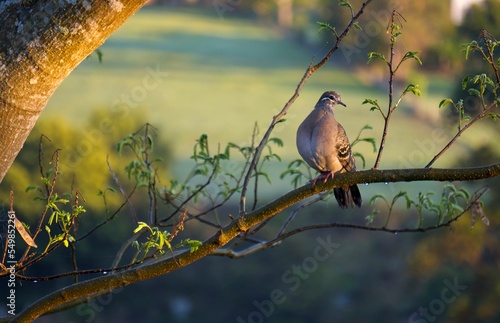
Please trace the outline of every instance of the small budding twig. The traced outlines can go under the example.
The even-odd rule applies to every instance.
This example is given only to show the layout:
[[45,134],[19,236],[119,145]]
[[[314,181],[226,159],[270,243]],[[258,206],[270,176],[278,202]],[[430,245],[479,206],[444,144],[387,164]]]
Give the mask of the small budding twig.
[[387,33],[390,33],[391,37],[390,46],[390,55],[389,60],[387,63],[389,71],[389,81],[388,108],[386,116],[382,113],[384,119],[384,126],[381,140],[378,152],[375,163],[373,167],[374,169],[378,169],[384,148],[388,130],[390,118],[397,105],[393,107],[394,77],[397,70],[402,62],[402,60],[394,69],[393,62],[395,54],[394,48],[397,38],[400,34],[399,29],[401,28],[396,24],[395,20],[401,18],[406,21],[402,15],[394,9],[393,9],[390,22],[387,27]]

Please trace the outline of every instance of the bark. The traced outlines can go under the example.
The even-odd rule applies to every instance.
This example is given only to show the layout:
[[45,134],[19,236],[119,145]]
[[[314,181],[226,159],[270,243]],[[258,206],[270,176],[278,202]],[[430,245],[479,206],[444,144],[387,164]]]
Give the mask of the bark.
[[12,164],[51,96],[60,84],[77,65],[97,48],[117,29],[140,8],[145,4],[148,0],[85,0],[81,1],[65,0],[22,0],[3,0],[0,4],[0,120],[0,183]]

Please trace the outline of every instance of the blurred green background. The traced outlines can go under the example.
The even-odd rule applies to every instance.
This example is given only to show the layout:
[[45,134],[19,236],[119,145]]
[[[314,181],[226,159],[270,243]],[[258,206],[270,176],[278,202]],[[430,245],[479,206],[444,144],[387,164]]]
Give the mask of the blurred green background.
[[[336,1],[292,1],[291,23],[272,1],[158,1],[142,9],[101,46],[102,63],[94,52],[59,87],[40,118],[33,133],[0,188],[6,214],[9,188],[14,187],[18,216],[34,226],[43,206],[33,203],[33,194],[23,190],[39,180],[38,155],[40,133],[51,139],[43,143],[46,150],[61,148],[61,188],[77,187],[86,198],[83,229],[103,220],[103,203],[96,193],[111,184],[106,157],[115,172],[121,172],[125,162],[113,151],[116,142],[148,121],[157,129],[156,148],[165,161],[160,173],[162,184],[185,177],[192,166],[191,156],[196,138],[206,132],[213,152],[230,142],[248,146],[256,122],[262,135],[273,117],[289,99],[308,65],[322,59],[335,40],[329,31],[318,32],[317,20],[327,22],[341,32],[350,15],[348,9],[339,7]],[[489,228],[478,222],[472,230],[468,214],[450,228],[424,234],[389,234],[346,229],[326,229],[297,235],[278,247],[236,261],[212,256],[166,276],[142,282],[66,312],[37,320],[41,322],[121,322],[140,320],[144,322],[454,322],[498,322],[500,291],[498,235],[498,179],[456,185],[473,190],[488,184],[485,210],[491,222]],[[449,1],[424,1],[401,4],[390,1],[374,1],[360,21],[363,31],[353,30],[329,63],[311,77],[273,136],[283,139],[284,146],[273,149],[283,159],[267,166],[273,182],[262,187],[260,205],[292,189],[289,179],[278,178],[289,162],[299,157],[295,147],[295,130],[325,90],[337,90],[348,107],[334,112],[352,140],[365,124],[374,128],[362,135],[374,137],[378,145],[383,125],[381,116],[362,103],[365,98],[377,99],[383,107],[387,106],[387,75],[381,62],[366,63],[369,51],[387,52],[387,19],[394,5],[401,14],[402,32],[396,54],[410,50],[421,50],[423,65],[408,63],[397,75],[394,88],[399,92],[409,83],[419,84],[423,96],[407,95],[393,117],[380,168],[423,167],[455,134],[454,114],[437,106],[443,98],[457,98],[463,75],[487,68],[478,60],[465,61],[459,44],[476,39],[481,28],[487,27],[491,34],[500,38],[500,24],[486,13],[500,13],[497,1],[486,1],[486,7],[471,7],[463,23],[451,21]],[[485,119],[467,131],[434,167],[457,167],[488,164],[499,160],[498,125]],[[362,223],[371,210],[368,201],[376,193],[391,195],[406,189],[414,198],[419,191],[435,191],[438,198],[444,183],[413,183],[361,186],[365,207],[340,213],[334,201],[322,202],[300,214],[299,223],[336,221]],[[136,223],[129,213],[107,225],[99,236],[78,246],[82,269],[110,266],[120,244],[131,236]],[[18,300],[20,308],[72,280],[64,279],[54,282],[22,283]],[[61,250],[58,260],[37,267],[38,275],[51,275],[70,269],[68,254]],[[358,160],[358,169],[371,168],[376,156],[370,144],[362,143],[353,148],[366,157],[366,167]],[[415,225],[416,215],[403,209],[390,221],[393,227]],[[335,251],[322,261],[314,257],[321,240],[336,243]],[[275,217],[269,227],[276,228],[289,216],[291,209]],[[238,213],[235,203],[219,214]],[[147,201],[137,200],[136,211],[140,214]],[[109,199],[110,207],[120,205],[119,196]],[[466,113],[478,113],[471,105]],[[355,10],[361,1],[352,1]],[[277,299],[275,290],[283,292]]]

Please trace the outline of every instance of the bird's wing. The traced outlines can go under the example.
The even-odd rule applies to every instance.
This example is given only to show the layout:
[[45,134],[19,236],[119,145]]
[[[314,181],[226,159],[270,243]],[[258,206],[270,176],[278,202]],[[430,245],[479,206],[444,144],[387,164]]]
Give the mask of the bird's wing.
[[351,146],[349,142],[348,138],[344,129],[340,124],[338,124],[336,138],[336,149],[337,157],[339,161],[343,168],[340,172],[345,172],[356,171],[355,161],[351,150]]

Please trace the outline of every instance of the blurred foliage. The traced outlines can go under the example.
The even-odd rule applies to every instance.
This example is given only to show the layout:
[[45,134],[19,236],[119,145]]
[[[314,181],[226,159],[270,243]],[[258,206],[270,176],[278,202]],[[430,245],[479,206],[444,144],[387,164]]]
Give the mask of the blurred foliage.
[[473,4],[468,11],[467,11],[462,23],[458,29],[458,33],[463,41],[477,40],[482,30],[488,30],[493,35],[500,38],[500,22],[497,15],[500,13],[500,2],[496,0],[485,0],[480,3]]
[[[435,1],[431,0],[413,1],[377,0],[371,3],[366,12],[359,20],[360,29],[353,30],[341,47],[344,54],[344,60],[348,63],[365,64],[368,52],[382,52],[386,50],[390,41],[386,34],[387,25],[393,8],[401,13],[403,18],[401,22],[405,32],[412,35],[405,40],[405,49],[417,48],[422,51],[423,68],[430,71],[437,71],[453,75],[463,67],[457,45],[465,40],[476,39],[482,29],[487,29],[494,35],[500,35],[500,22],[497,18],[500,7],[500,1],[488,0],[472,5],[465,14],[461,24],[457,26],[451,19],[451,1]],[[350,20],[350,6],[339,6],[339,1],[317,0],[313,1],[297,0],[284,1],[262,0],[229,1],[221,0],[192,0],[178,2],[175,4],[191,6],[201,5],[211,8],[222,18],[238,16],[252,17],[261,23],[269,25],[280,25],[280,10],[289,12],[292,22],[291,26],[284,26],[288,29],[285,33],[310,46],[322,47],[325,41],[331,42],[335,37],[327,32],[319,34],[316,22],[324,22],[338,30]],[[346,1],[355,11],[362,4],[363,0]],[[172,5],[168,0],[155,0],[153,4]],[[410,71],[411,67],[404,69]]]
[[[500,216],[500,202],[495,196],[500,190],[500,183],[496,181],[480,181],[466,185],[472,187],[488,186],[493,196],[485,205],[485,212],[490,219],[494,219],[492,225],[487,227],[480,222],[471,229],[471,222],[464,219],[455,223],[448,233],[442,232],[422,236],[415,249],[408,259],[408,263],[415,281],[421,284],[419,297],[430,299],[437,296],[443,286],[441,277],[462,277],[460,283],[465,285],[467,289],[462,294],[457,301],[450,303],[444,322],[469,322],[473,321],[496,322],[500,320],[500,312],[498,308],[498,297],[500,289],[500,278],[498,274],[500,259],[500,252],[497,247],[500,243],[500,231],[497,220]],[[500,154],[487,146],[478,146],[475,152],[461,158],[456,163],[456,167],[470,166],[497,162],[500,158]]]
[[[65,120],[52,118],[40,120],[30,135],[12,167],[0,186],[0,195],[7,196],[12,187],[15,192],[16,201],[28,201],[34,197],[33,193],[23,191],[30,185],[34,185],[39,182],[40,177],[52,171],[54,166],[53,154],[56,149],[60,149],[60,159],[58,187],[61,192],[71,193],[78,189],[86,200],[85,205],[88,211],[87,216],[101,216],[104,206],[101,198],[96,198],[99,192],[106,189],[110,185],[115,185],[108,170],[107,159],[114,172],[121,173],[125,166],[125,159],[120,157],[115,148],[116,143],[126,134],[132,130],[140,128],[146,121],[146,117],[138,111],[132,113],[125,118],[120,118],[104,109],[96,109],[81,127],[76,127]],[[34,204],[17,202],[15,206],[17,211],[23,214],[24,219],[37,218],[39,213],[34,212]],[[168,143],[158,143],[159,155],[165,156],[163,172],[167,172],[170,163]],[[123,198],[116,194],[107,201],[110,208],[117,207]],[[122,184],[127,185],[126,177],[122,176]]]

